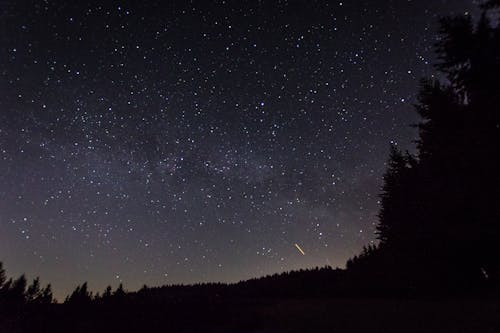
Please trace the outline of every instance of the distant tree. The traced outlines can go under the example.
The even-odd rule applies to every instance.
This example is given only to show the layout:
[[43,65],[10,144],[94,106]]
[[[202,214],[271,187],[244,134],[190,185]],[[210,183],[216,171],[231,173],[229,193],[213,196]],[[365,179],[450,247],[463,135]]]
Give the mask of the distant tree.
[[37,276],[33,281],[31,285],[29,285],[26,294],[26,301],[29,302],[33,302],[38,301],[41,295],[40,284],[39,279]]
[[112,288],[111,286],[107,286],[105,290],[102,295],[102,299],[109,299],[112,295]]
[[12,278],[10,278],[6,281],[5,281],[0,290],[0,294],[4,296],[5,297],[9,291],[11,287],[13,282]]
[[126,294],[125,290],[124,292],[123,284],[121,282],[113,294],[114,297],[117,298],[123,298]]
[[25,275],[23,274],[17,279],[13,281],[8,291],[9,298],[11,302],[20,303],[24,303],[26,300],[26,293],[25,295],[27,285],[27,281]]
[[41,304],[49,304],[53,303],[53,295],[52,291],[51,284],[48,284],[42,291],[39,296],[38,301]]
[[5,271],[3,267],[3,263],[1,261],[0,264],[0,291],[2,287],[6,281],[6,275]]
[[88,289],[87,282],[84,282],[81,286],[77,286],[75,290],[73,291],[71,295],[66,298],[65,303],[73,305],[82,305],[90,303],[92,300],[92,293],[88,291]]

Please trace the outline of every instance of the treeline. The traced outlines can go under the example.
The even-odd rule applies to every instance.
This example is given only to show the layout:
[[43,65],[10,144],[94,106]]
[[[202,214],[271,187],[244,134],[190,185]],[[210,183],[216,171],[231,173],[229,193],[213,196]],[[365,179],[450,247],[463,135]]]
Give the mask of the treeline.
[[45,287],[40,286],[40,280],[37,276],[29,285],[25,275],[22,275],[16,279],[9,278],[7,281],[6,273],[2,262],[0,262],[0,307],[3,311],[27,305],[45,305],[53,303],[53,296],[50,283]]
[[[238,330],[253,333],[253,327],[265,327],[273,324],[272,313],[276,311],[293,311],[294,304],[319,304],[335,299],[358,299],[361,305],[368,298],[389,298],[398,299],[410,297],[422,297],[425,293],[418,295],[410,294],[407,289],[397,290],[392,286],[380,285],[376,270],[360,275],[356,264],[348,269],[336,269],[325,267],[281,273],[231,284],[219,283],[203,283],[191,285],[173,285],[157,287],[144,286],[138,291],[129,292],[121,285],[115,289],[108,287],[101,293],[94,293],[89,290],[87,283],[81,284],[61,303],[30,301],[28,286],[23,294],[22,302],[13,303],[0,299],[0,332],[67,332],[69,327],[73,332],[146,331],[203,331],[228,332]],[[364,250],[357,260],[363,260],[373,255],[371,251],[377,251],[373,246]],[[487,293],[472,293],[472,298],[496,297],[489,288]],[[431,297],[443,297],[442,293]],[[51,290],[48,286],[42,290]]]
[[100,304],[122,302],[151,302],[174,303],[185,302],[189,303],[204,300],[252,299],[273,298],[310,298],[327,297],[337,295],[347,295],[347,286],[344,282],[346,271],[325,266],[321,268],[304,269],[265,276],[235,283],[202,283],[187,285],[169,285],[158,287],[149,287],[145,285],[138,291],[130,292],[125,291],[121,283],[114,292],[110,285],[101,293],[94,294],[89,290],[86,282],[78,286],[66,299],[64,304],[70,306],[80,306],[88,304]]
[[[11,303],[3,302],[4,307],[0,308],[0,332],[67,332],[69,327],[73,332],[144,331],[186,331],[206,331],[229,332],[236,328],[250,332],[255,324],[267,326],[271,323],[268,318],[258,323],[254,321],[254,316],[272,304],[296,300],[323,300],[336,296],[348,296],[348,290],[353,290],[342,285],[342,281],[348,281],[345,270],[324,267],[276,274],[232,284],[218,283],[203,283],[191,285],[173,285],[158,287],[143,286],[139,291],[127,292],[122,285],[115,289],[109,286],[101,293],[94,293],[89,290],[87,283],[80,284],[62,303],[45,302],[31,303],[26,296],[24,303],[15,306]],[[231,329],[224,329],[228,324]]]

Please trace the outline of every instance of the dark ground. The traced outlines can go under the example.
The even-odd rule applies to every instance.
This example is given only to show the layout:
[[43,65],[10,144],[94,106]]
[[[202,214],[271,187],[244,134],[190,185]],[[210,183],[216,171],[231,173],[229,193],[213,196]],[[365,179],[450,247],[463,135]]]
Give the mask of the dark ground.
[[17,323],[1,321],[0,332],[170,332],[251,332],[255,333],[278,332],[453,332],[500,332],[500,302],[493,300],[395,300],[369,299],[316,299],[258,300],[244,299],[228,301],[207,299],[197,302],[175,302],[168,305],[156,306],[135,304],[126,307],[94,306],[86,308],[71,308],[61,305],[55,305],[51,308],[41,312],[37,311],[18,319]]

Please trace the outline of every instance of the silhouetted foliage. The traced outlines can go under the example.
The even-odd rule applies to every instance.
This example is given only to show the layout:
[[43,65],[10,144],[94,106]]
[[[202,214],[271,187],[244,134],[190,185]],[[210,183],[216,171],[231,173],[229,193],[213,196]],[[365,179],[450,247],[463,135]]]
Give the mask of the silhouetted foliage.
[[7,297],[10,302],[16,304],[22,304],[26,301],[26,297],[25,290],[26,292],[27,281],[25,275],[21,275],[19,278],[13,281],[7,293]]
[[111,297],[112,295],[112,288],[111,286],[107,286],[107,287],[103,293],[101,298],[103,299],[107,299]]
[[490,14],[486,9],[498,7],[498,1],[489,1],[476,25],[469,15],[441,19],[441,37],[436,46],[439,62],[436,66],[448,80],[444,84],[435,79],[422,81],[416,110],[423,119],[418,125],[419,133],[416,156],[405,154],[392,147],[382,190],[377,235],[380,242],[377,248],[365,251],[348,262],[348,268],[354,276],[369,284],[367,276],[364,280],[360,277],[380,270],[378,285],[413,292],[444,290],[457,292],[479,287],[490,280],[498,279],[500,260],[496,247],[500,239],[500,160],[497,156],[500,148],[500,28],[490,22]]
[[89,304],[92,300],[92,293],[88,291],[88,287],[87,282],[84,282],[81,286],[77,286],[70,296],[66,298],[65,303],[75,306],[80,306]]
[[117,298],[121,298],[125,296],[125,292],[123,286],[123,285],[121,282],[118,287],[113,294],[114,297]]
[[28,288],[26,292],[26,301],[31,302],[38,300],[41,295],[41,293],[39,279],[40,278],[36,277]]
[[45,305],[50,304],[53,302],[53,296],[51,284],[48,284],[42,291],[38,298],[38,302],[41,304]]
[[[22,326],[21,323],[28,325],[35,323],[31,319],[33,313],[43,314],[52,304],[53,300],[50,284],[45,289],[41,289],[39,278],[35,278],[32,283],[28,286],[26,278],[23,274],[17,279],[10,278],[6,281],[6,274],[0,261],[0,332],[17,332],[17,326]],[[27,320],[28,316],[31,320]]]
[[5,271],[3,267],[3,263],[1,261],[0,264],[0,290],[1,290],[6,280],[6,275]]

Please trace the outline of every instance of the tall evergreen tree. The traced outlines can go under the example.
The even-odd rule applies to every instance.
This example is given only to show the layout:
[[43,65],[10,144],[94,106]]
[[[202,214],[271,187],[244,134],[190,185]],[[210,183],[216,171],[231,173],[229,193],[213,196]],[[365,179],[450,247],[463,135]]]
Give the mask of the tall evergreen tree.
[[[499,7],[498,1],[489,1],[476,26],[468,15],[441,20],[441,38],[436,46],[439,62],[437,67],[447,78],[446,84],[435,80],[423,80],[416,110],[423,119],[417,126],[419,130],[418,154],[414,157],[392,148],[381,196],[381,207],[377,232],[380,243],[379,251],[385,259],[378,262],[390,276],[407,280],[409,284],[424,285],[445,282],[456,287],[477,283],[485,271],[490,277],[500,270],[500,255],[495,251],[500,239],[500,160],[497,155],[500,151],[500,30],[498,23],[492,24],[489,9]],[[407,272],[402,275],[394,274],[395,270]]]
[[[424,86],[428,98],[421,100],[417,109],[424,120],[420,127],[419,157],[421,161],[421,168],[434,183],[433,190],[424,192],[430,200],[427,210],[432,213],[430,221],[437,227],[437,239],[444,240],[447,246],[441,248],[446,255],[445,260],[462,276],[471,278],[485,269],[491,273],[499,268],[500,260],[495,248],[500,240],[500,205],[500,179],[499,175],[500,163],[497,155],[500,149],[500,29],[489,21],[490,13],[485,10],[475,28],[469,16],[442,20],[442,39],[437,45],[440,62],[437,67],[447,76],[449,83],[431,91]],[[444,101],[441,106],[433,103],[440,100]],[[490,0],[490,8],[495,4]],[[440,204],[431,205],[432,201]]]
[[391,146],[390,156],[388,163],[388,168],[384,176],[384,183],[380,197],[381,199],[381,208],[378,216],[381,222],[377,227],[377,235],[383,247],[391,247],[395,245],[394,243],[403,243],[406,241],[402,224],[404,220],[408,218],[408,205],[410,192],[408,187],[409,173],[409,157],[400,152],[395,146]]

